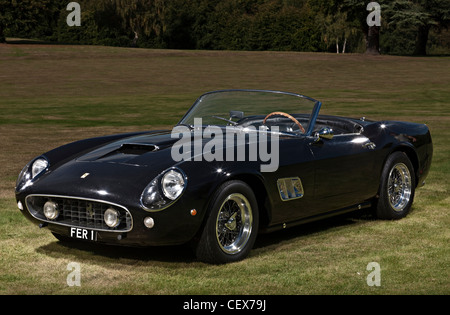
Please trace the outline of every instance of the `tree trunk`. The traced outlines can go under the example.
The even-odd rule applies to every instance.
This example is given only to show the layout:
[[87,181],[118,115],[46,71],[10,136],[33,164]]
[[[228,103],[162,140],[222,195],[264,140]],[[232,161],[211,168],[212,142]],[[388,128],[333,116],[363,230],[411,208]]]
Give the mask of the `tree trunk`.
[[426,55],[426,49],[428,38],[430,26],[428,25],[423,25],[419,27],[417,36],[416,40],[415,49],[413,53],[413,55]]
[[342,53],[345,54],[346,44],[347,42],[347,38],[345,38],[343,46]]
[[366,54],[380,54],[379,49],[379,39],[380,27],[378,26],[370,26],[368,29],[367,35],[366,46]]
[[339,40],[340,39],[336,38],[336,50],[338,55],[339,53],[339,42],[338,44]]
[[6,43],[6,39],[4,35],[4,29],[2,25],[0,25],[0,43]]
[[134,32],[135,36],[132,42],[132,47],[137,47],[137,43],[139,36],[138,38],[138,34],[135,30]]

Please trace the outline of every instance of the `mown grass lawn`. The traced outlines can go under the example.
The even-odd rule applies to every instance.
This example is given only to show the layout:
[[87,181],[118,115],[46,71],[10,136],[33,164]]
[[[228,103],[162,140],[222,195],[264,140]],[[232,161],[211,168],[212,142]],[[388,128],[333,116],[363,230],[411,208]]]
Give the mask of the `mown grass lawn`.
[[[413,58],[409,57],[322,54],[316,53],[196,51],[155,50],[81,46],[0,45],[0,197],[0,294],[312,294],[450,294],[450,288],[450,214],[449,179],[450,171],[450,57]],[[203,92],[227,88],[251,88],[281,90],[302,93],[323,101],[325,113],[377,119],[403,120],[425,123],[431,128],[434,144],[433,165],[425,187],[418,190],[412,212],[405,219],[398,221],[377,221],[365,213],[356,213],[260,236],[249,258],[244,261],[223,266],[207,265],[196,261],[187,246],[142,249],[107,247],[85,244],[69,247],[60,243],[45,229],[40,230],[25,219],[17,208],[14,197],[15,180],[22,167],[34,156],[67,142],[92,136],[136,130],[157,129],[174,125],[196,98]],[[69,287],[66,282],[69,262],[78,262],[81,267],[81,287]],[[381,286],[368,286],[366,279],[370,272],[366,268],[370,262],[377,262],[381,268]]]

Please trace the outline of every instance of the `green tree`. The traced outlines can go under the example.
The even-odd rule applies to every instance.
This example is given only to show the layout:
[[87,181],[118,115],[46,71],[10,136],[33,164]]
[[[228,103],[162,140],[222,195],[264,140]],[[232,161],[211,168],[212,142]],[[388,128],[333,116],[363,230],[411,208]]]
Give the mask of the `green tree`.
[[337,13],[326,15],[328,16],[322,16],[318,15],[317,19],[322,26],[322,37],[327,46],[333,46],[333,43],[335,43],[336,53],[340,53],[340,43],[342,43],[342,48],[341,52],[345,53],[347,45],[349,38],[357,33],[357,28],[352,23],[348,21],[346,12],[342,12],[338,11]]
[[408,32],[414,30],[416,35],[415,42],[414,55],[426,55],[426,49],[430,30],[434,28],[439,31],[450,26],[450,0],[394,0],[387,4],[383,9],[386,15],[388,27],[395,30],[398,29]]
[[166,20],[167,8],[171,1],[167,0],[111,0],[114,4],[118,16],[119,16],[122,22],[122,27],[134,36],[134,43],[143,42],[150,38],[154,45],[159,45],[163,46],[163,42],[164,34],[169,25]]
[[5,33],[5,31],[12,22],[13,20],[13,10],[12,1],[8,0],[0,0],[0,43],[2,43],[6,42]]
[[[369,26],[367,22],[367,16],[371,12],[367,11],[367,4],[372,1],[357,0],[343,0],[340,6],[341,10],[347,13],[347,17],[349,22],[357,21],[359,27],[363,34],[366,44],[366,53],[371,54],[379,54],[380,48],[379,44],[380,40],[379,38],[380,34],[380,26],[372,25],[374,26]],[[377,0],[376,2],[381,5],[388,0]]]
[[23,36],[25,33],[29,37],[34,37],[41,34],[48,35],[52,33],[56,25],[53,23],[56,21],[55,16],[58,11],[58,3],[53,0],[0,0],[0,42],[5,42],[5,32],[15,36]]

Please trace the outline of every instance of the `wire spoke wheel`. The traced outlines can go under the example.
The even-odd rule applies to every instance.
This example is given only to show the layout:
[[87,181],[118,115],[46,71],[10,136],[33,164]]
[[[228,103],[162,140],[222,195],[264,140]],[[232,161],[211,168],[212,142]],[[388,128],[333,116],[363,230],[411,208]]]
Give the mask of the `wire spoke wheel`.
[[195,243],[193,243],[195,252],[198,259],[204,262],[218,264],[234,262],[244,259],[248,256],[253,246],[256,239],[259,226],[259,218],[258,203],[252,188],[245,182],[238,180],[229,180],[221,185],[217,188],[208,207],[209,214],[206,220],[205,225],[198,239],[194,239]]
[[407,166],[402,163],[397,163],[391,170],[389,174],[387,187],[388,193],[388,199],[391,206],[395,211],[403,211],[406,206],[409,202],[411,197],[412,188],[411,175]]
[[375,213],[378,218],[383,219],[399,219],[404,217],[410,212],[414,198],[416,185],[415,170],[408,156],[403,152],[394,152],[388,157],[384,166],[380,181],[379,196],[375,203]]
[[239,193],[234,193],[227,196],[220,207],[217,217],[216,224],[216,237],[221,250],[227,254],[238,254],[246,246],[252,231],[252,223],[253,219],[252,210],[250,203],[246,197]]

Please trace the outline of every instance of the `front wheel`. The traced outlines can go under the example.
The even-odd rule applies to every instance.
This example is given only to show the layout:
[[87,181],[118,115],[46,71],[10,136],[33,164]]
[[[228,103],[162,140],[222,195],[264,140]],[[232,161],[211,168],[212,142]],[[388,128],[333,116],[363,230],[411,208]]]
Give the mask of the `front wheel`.
[[254,194],[252,190],[246,183],[236,180],[232,180],[221,185],[215,193],[212,199],[209,209],[209,216],[207,220],[198,242],[195,246],[196,255],[202,261],[209,263],[227,263],[241,260],[247,257],[255,241],[258,229],[259,217],[257,202]]
[[414,169],[411,162],[405,153],[401,152],[395,152],[388,157],[388,158],[383,169],[380,186],[379,197],[376,207],[376,216],[382,219],[399,219],[405,217],[409,212],[413,202],[415,190],[415,180]]

